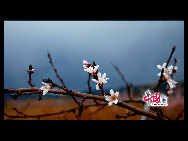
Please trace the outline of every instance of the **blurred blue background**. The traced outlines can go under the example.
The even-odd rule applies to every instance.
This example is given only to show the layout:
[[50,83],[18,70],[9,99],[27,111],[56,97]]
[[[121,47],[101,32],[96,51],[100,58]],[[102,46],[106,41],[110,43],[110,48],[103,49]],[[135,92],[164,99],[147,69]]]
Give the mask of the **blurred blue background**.
[[[100,66],[98,70],[102,73],[107,73],[108,83],[104,85],[104,89],[122,87],[124,84],[120,77],[112,66],[111,62],[118,66],[128,82],[132,82],[135,85],[153,84],[157,83],[159,70],[155,67],[159,64],[161,65],[166,62],[173,46],[177,46],[170,64],[171,65],[175,56],[179,59],[178,66],[179,70],[174,76],[174,81],[184,81],[184,21],[4,21],[4,88],[20,88],[29,87],[28,82],[28,75],[27,71],[29,64],[32,64],[35,72],[32,76],[32,83],[37,87],[42,87],[42,79],[51,78],[56,83],[61,84],[57,78],[49,62],[47,55],[47,51],[49,51],[53,60],[53,62],[59,74],[63,79],[68,88],[73,90],[80,91],[88,90],[87,84],[88,74],[83,69],[82,63],[84,59],[92,63],[94,60]],[[92,89],[95,89],[95,83],[91,82]]]

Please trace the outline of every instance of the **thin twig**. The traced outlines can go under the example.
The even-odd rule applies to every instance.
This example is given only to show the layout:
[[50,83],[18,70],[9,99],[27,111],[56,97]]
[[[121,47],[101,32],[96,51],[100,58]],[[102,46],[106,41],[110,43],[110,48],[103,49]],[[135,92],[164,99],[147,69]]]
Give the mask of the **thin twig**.
[[75,103],[79,105],[80,103],[75,97],[71,95],[71,91],[67,89],[67,88],[63,80],[59,75],[57,71],[57,70],[53,64],[51,56],[48,50],[48,57],[50,61],[49,61],[52,67],[55,72],[56,76],[60,81],[62,84],[64,88],[63,89],[68,92],[71,96]]
[[184,112],[184,107],[181,112],[180,112],[175,120],[177,120],[182,117],[182,116]]
[[[93,93],[91,91],[90,81],[91,75],[92,74],[88,73],[89,75],[87,83],[88,84],[89,94]],[[92,100],[97,104],[99,104],[96,100]]]
[[56,115],[65,113],[69,112],[73,112],[78,108],[69,109],[71,110],[63,110],[59,112],[53,113],[44,114],[34,115],[27,115],[21,112],[15,108],[12,110],[14,110],[18,113],[22,115],[23,116],[16,116],[8,115],[8,114],[4,112],[4,115],[11,118],[39,118],[43,117]]
[[167,63],[165,67],[166,69],[168,65],[175,50],[175,45],[172,49],[171,53],[167,61]]
[[31,64],[30,63],[29,68],[27,71],[29,75],[28,82],[28,83],[32,89],[33,86],[31,82],[31,74],[35,72],[31,70],[33,69],[33,68]]
[[57,70],[53,64],[51,56],[48,50],[48,57],[50,61],[49,61],[52,67],[55,72],[56,76],[60,81],[62,84],[65,89],[66,87],[66,86],[63,80],[59,75],[57,71]]
[[130,113],[132,114],[128,113],[126,114],[121,116],[117,114],[115,114],[116,119],[124,118],[125,119],[128,117],[134,116],[138,115],[138,114],[134,112],[135,113]]
[[89,94],[91,94],[91,90],[90,81],[91,74],[89,73],[88,72],[89,75],[87,83],[88,84]]
[[[62,110],[58,112],[52,113],[43,114],[33,115],[29,115],[25,114],[17,109],[16,108],[12,108],[13,110],[17,112],[17,113],[22,115],[23,116],[17,115],[19,116],[15,115],[17,116],[11,115],[6,114],[8,113],[4,113],[5,116],[12,118],[36,118],[40,119],[42,117],[52,116],[62,114],[67,114],[73,112],[71,113],[75,113],[77,109],[77,107],[73,108],[72,108],[68,110]],[[83,109],[84,107],[85,109],[93,106],[101,106],[99,105],[93,104],[89,104],[87,105],[83,105]],[[106,105],[106,103],[102,104],[100,105]],[[78,118],[77,116],[76,118]]]
[[128,94],[130,100],[131,98],[131,87],[126,80],[124,76],[121,72],[118,67],[111,62],[112,66],[114,67],[117,72],[121,77],[123,81],[124,82],[126,87],[127,87],[127,90]]
[[12,110],[14,110],[19,114],[23,115],[25,118],[27,115],[20,111],[15,108],[12,108]]
[[78,113],[79,117],[81,117],[83,110],[83,104],[86,99],[84,97],[80,103],[80,104],[78,108]]

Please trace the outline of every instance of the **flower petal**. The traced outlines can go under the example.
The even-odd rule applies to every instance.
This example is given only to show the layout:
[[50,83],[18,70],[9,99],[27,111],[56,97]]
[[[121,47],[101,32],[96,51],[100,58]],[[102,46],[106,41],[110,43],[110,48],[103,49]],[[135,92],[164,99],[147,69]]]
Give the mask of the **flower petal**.
[[119,93],[118,90],[115,94],[117,98],[119,94]]
[[97,76],[101,78],[101,73],[99,72],[98,71]]
[[40,90],[44,90],[45,89],[43,85],[40,89]]
[[167,81],[170,87],[171,88],[175,88],[177,86],[174,84],[178,83],[174,81],[175,80],[170,79]]
[[113,101],[110,101],[108,104],[108,106],[111,106],[113,103]]
[[97,83],[96,88],[96,90],[99,90],[99,87]]
[[108,82],[104,79],[102,79],[103,84],[104,83],[106,83]]
[[87,64],[89,63],[85,60],[84,59],[83,64]]
[[106,77],[106,73],[105,72],[102,76],[104,79]]
[[111,97],[109,96],[105,96],[105,100],[107,101],[111,101]]
[[168,79],[169,75],[165,73],[163,73],[164,77],[167,79]]
[[99,82],[95,79],[92,79],[92,81],[96,82],[97,83]]
[[113,89],[110,90],[110,95],[113,95],[114,93]]
[[116,99],[112,102],[116,104],[118,103],[118,100]]
[[157,76],[161,76],[161,72],[157,74],[159,75]]
[[48,84],[44,82],[42,82],[43,84],[47,86]]
[[158,70],[159,69],[162,69],[162,66],[161,65],[157,65]]
[[99,67],[99,65],[95,66],[94,67],[95,72]]
[[49,92],[48,91],[46,88],[43,92],[43,96],[44,95]]
[[170,65],[168,68],[168,70],[172,70],[174,68],[173,65]]
[[88,72],[88,68],[87,68],[85,69],[83,70],[87,72]]
[[168,83],[171,89],[174,88],[174,85],[170,82],[168,80]]
[[163,66],[161,67],[165,68],[167,63],[163,63]]

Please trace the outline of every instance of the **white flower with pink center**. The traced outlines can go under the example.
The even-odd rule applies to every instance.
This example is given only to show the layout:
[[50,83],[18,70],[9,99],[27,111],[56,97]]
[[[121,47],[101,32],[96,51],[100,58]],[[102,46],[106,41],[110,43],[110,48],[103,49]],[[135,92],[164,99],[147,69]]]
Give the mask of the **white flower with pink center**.
[[91,74],[92,75],[96,74],[99,67],[99,65],[95,66],[94,67],[92,66],[88,67],[90,68],[86,68],[83,70]]
[[176,87],[176,83],[179,83],[175,81],[171,78],[168,78],[167,81],[171,89]]
[[47,92],[48,94],[49,89],[53,88],[52,87],[52,86],[44,82],[41,82],[46,86],[43,86],[39,89],[42,90],[43,90],[43,94],[44,96]]
[[92,65],[89,63],[88,63],[85,59],[83,62],[83,66],[84,68],[88,68]]
[[[161,70],[164,69],[163,76],[164,74],[164,76],[163,80],[167,82],[169,84],[170,88],[175,88],[176,87],[176,83],[179,83],[175,81],[171,78],[170,74],[171,75],[173,71],[173,69],[177,70],[177,66],[173,67],[175,66],[172,66],[172,65],[167,68],[165,68],[166,64],[167,63],[163,63],[162,67],[161,65],[157,65],[157,68]],[[160,76],[161,76],[161,72],[157,75]]]
[[[164,74],[165,73],[171,75],[173,71],[173,66],[172,65],[167,68],[165,68],[166,64],[167,63],[163,63],[162,67],[161,65],[157,65],[157,68],[161,70],[164,69],[163,76]],[[159,75],[157,76],[161,76],[161,72],[157,74]]]
[[113,89],[111,89],[110,92],[110,96],[105,95],[107,96],[105,96],[105,100],[109,102],[108,105],[109,106],[111,106],[113,103],[116,104],[118,103],[118,99],[117,98],[119,94],[119,92],[114,93]]
[[96,88],[98,91],[100,87],[104,85],[103,84],[107,83],[107,80],[110,78],[106,78],[106,74],[105,72],[102,76],[100,72],[97,73],[98,79],[99,80],[93,79],[91,80],[97,83]]

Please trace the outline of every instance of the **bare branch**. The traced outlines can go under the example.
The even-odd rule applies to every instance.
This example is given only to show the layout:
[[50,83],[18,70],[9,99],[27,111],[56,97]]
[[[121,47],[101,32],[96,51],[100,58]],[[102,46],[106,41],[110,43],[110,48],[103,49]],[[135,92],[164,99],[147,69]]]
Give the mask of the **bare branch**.
[[180,112],[175,120],[177,120],[182,117],[182,116],[184,112],[184,107],[181,112]]
[[28,82],[28,84],[31,86],[29,87],[33,87],[32,83],[31,82],[31,74],[34,73],[34,70],[31,64],[30,63],[29,68],[27,71],[29,75]]
[[135,113],[130,113],[132,114],[128,113],[126,114],[121,116],[117,114],[115,114],[116,119],[124,118],[125,119],[128,117],[134,116],[138,115],[138,114],[134,112]]
[[88,84],[89,94],[91,94],[91,90],[90,81],[91,74],[89,73],[88,72],[89,75],[87,83]]
[[[43,114],[33,115],[29,115],[25,114],[17,109],[16,108],[12,108],[13,110],[17,112],[17,113],[22,115],[23,116],[18,115],[14,116],[15,115],[9,115],[6,113],[3,114],[6,116],[12,118],[37,118],[38,120],[42,117],[52,116],[62,114],[67,114],[73,112],[71,113],[75,113],[77,109],[77,107],[73,108],[72,108],[68,110],[62,110],[58,112],[52,113]],[[83,105],[83,108],[86,108],[84,109],[95,106],[99,106],[101,105],[93,104],[89,104],[87,105]],[[102,105],[106,105],[106,103],[102,103],[104,104],[100,104]],[[76,118],[80,118],[78,117],[76,116]]]
[[[69,93],[70,94],[71,94],[70,90],[68,90],[63,80],[59,75],[57,71],[57,70],[53,64],[51,56],[48,50],[48,57],[50,61],[49,61],[52,67],[55,72],[56,76],[60,81],[62,84],[64,88],[63,89]],[[75,97],[71,95],[71,96],[75,103],[79,105],[80,104],[79,101],[77,101]]]
[[[154,119],[158,119],[165,120],[167,119],[163,117],[158,117],[158,115],[154,113],[148,112],[137,107],[131,105],[127,103],[120,101],[116,104],[116,105],[123,108],[126,108],[135,112],[139,114],[144,115],[150,117]],[[87,99],[93,99],[102,101],[106,101],[104,96],[100,96],[91,94],[82,93],[74,91],[71,91],[71,95],[84,98]],[[14,92],[18,92],[31,91],[29,92],[35,91],[39,91],[39,88],[22,88],[20,89],[4,89],[5,94],[6,93]],[[51,89],[47,92],[50,93],[57,94],[70,95],[70,94],[63,90],[59,90]]]
[[81,117],[83,110],[83,104],[86,99],[84,98],[83,98],[78,108],[78,113],[79,117]]
[[[88,73],[89,75],[87,83],[88,84],[89,94],[91,94],[91,90],[90,81],[91,75],[92,74]],[[99,104],[96,100],[92,100],[97,104]]]
[[124,76],[121,72],[118,67],[111,62],[112,65],[121,77],[124,82],[126,87],[127,87],[127,91],[128,93],[129,99],[131,99],[131,87],[126,80]]
[[75,108],[68,110],[63,110],[59,112],[53,113],[44,114],[34,115],[27,115],[21,112],[15,108],[12,110],[14,110],[18,113],[22,115],[23,116],[16,116],[8,115],[8,114],[4,112],[4,115],[11,118],[39,118],[40,119],[42,117],[51,116],[65,113],[69,112],[73,112],[74,113],[77,108]]
[[62,84],[65,89],[66,87],[66,86],[63,80],[59,75],[54,65],[53,64],[51,56],[48,50],[48,57],[50,61],[49,61],[52,67],[55,72],[56,76],[60,81]]

